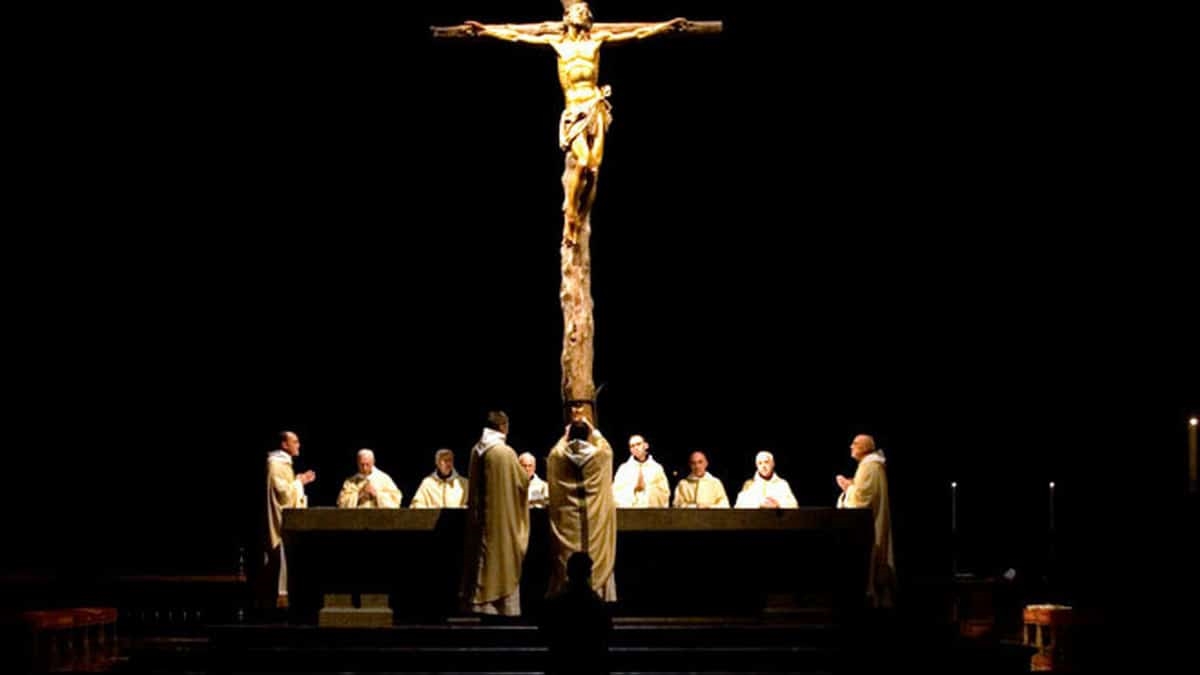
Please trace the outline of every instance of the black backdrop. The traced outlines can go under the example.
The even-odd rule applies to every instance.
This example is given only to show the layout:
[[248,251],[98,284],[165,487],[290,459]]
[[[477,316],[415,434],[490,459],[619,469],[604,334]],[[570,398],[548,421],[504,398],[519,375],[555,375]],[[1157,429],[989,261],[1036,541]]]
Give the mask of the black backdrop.
[[[1170,79],[1149,65],[1171,59],[1172,41],[1149,41],[1136,21],[1113,29],[1102,15],[1014,8],[968,10],[612,1],[595,3],[597,20],[724,19],[721,37],[672,37],[605,50],[601,81],[613,85],[614,122],[600,186],[593,242],[601,426],[620,451],[630,433],[644,433],[669,470],[684,473],[687,452],[702,448],[731,493],[752,473],[754,452],[771,448],[804,505],[832,504],[835,474],[853,471],[846,446],[855,432],[874,432],[889,452],[900,574],[912,579],[948,570],[949,481],[958,480],[966,568],[1037,570],[1044,560],[1048,481],[1057,480],[1063,556],[1082,588],[1122,572],[1141,528],[1124,524],[1125,509],[1183,489],[1186,414],[1196,409],[1194,249],[1188,249],[1171,200],[1183,183],[1171,166]],[[441,445],[460,451],[459,469],[489,407],[512,413],[514,446],[543,456],[557,436],[561,320],[557,300],[561,155],[555,141],[561,98],[549,49],[496,42],[431,41],[429,24],[554,19],[556,3],[442,2],[358,6],[186,7],[47,11],[17,23],[27,40],[17,63],[15,199],[7,235],[8,430],[9,567],[78,570],[230,570],[256,519],[262,457],[280,427],[302,434],[301,468],[316,468],[313,503],[330,504],[359,447],[372,447],[409,498]]]

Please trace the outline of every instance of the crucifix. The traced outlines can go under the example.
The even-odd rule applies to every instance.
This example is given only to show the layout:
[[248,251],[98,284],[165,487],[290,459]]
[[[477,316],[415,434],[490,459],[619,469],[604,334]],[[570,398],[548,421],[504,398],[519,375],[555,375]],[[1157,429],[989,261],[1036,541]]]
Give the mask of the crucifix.
[[514,42],[550,46],[556,53],[559,79],[565,101],[559,124],[559,144],[565,155],[563,213],[563,234],[560,247],[562,279],[560,293],[564,325],[561,390],[565,417],[569,419],[572,408],[585,407],[585,413],[596,423],[595,397],[596,391],[592,375],[594,327],[592,298],[590,290],[590,215],[595,198],[607,130],[611,122],[610,86],[598,84],[600,47],[670,33],[712,34],[722,32],[720,21],[693,22],[683,18],[657,23],[594,23],[587,1],[563,0],[563,20],[529,24],[492,25],[470,20],[458,26],[432,27],[434,38],[491,37]]

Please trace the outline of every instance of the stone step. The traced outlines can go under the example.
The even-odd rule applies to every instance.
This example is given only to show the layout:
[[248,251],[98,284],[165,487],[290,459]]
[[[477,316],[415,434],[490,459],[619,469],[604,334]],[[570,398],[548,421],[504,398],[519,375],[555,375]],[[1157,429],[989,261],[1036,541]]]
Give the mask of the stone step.
[[[536,626],[522,625],[443,624],[439,625],[399,625],[377,628],[294,626],[213,626],[208,633],[215,645],[248,647],[265,645],[298,646],[330,645],[335,646],[428,646],[433,647],[466,645],[480,647],[537,646],[544,640]],[[684,646],[698,644],[715,647],[791,645],[815,647],[834,647],[844,639],[846,630],[830,624],[754,623],[721,625],[716,623],[642,623],[616,622],[610,642],[615,646]]]

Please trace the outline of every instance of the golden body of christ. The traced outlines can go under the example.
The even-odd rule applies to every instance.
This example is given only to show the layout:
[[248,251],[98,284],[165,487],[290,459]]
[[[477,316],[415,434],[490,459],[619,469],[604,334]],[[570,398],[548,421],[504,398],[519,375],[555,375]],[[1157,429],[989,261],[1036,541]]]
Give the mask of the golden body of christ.
[[[611,106],[608,99],[612,89],[598,84],[600,49],[602,44],[642,39],[670,31],[688,31],[692,24],[682,17],[654,24],[616,24],[600,26],[593,24],[591,10],[586,2],[567,3],[562,22],[530,25],[492,25],[471,21],[465,23],[462,32],[474,36],[486,36],[516,42],[551,46],[556,52],[559,81],[564,95],[564,109],[560,119],[559,136],[560,147],[565,152],[564,189],[564,237],[567,244],[574,244],[577,232],[589,215],[595,198],[599,169],[603,159],[606,133],[612,119]],[[443,29],[445,35],[453,34],[453,29]]]

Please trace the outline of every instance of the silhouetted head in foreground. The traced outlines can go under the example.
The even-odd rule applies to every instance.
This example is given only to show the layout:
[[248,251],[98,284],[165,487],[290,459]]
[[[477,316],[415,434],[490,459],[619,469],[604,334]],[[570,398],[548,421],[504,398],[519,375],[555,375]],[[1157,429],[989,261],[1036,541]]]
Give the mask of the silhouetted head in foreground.
[[548,646],[546,674],[593,675],[610,672],[608,651],[612,627],[612,619],[604,602],[591,587],[593,561],[589,554],[583,551],[572,553],[567,562],[568,583],[565,589],[547,600],[540,628]]
[[588,553],[580,551],[572,554],[568,559],[567,564],[567,569],[568,585],[575,587],[582,586],[590,588],[590,580],[592,575],[593,561]]

